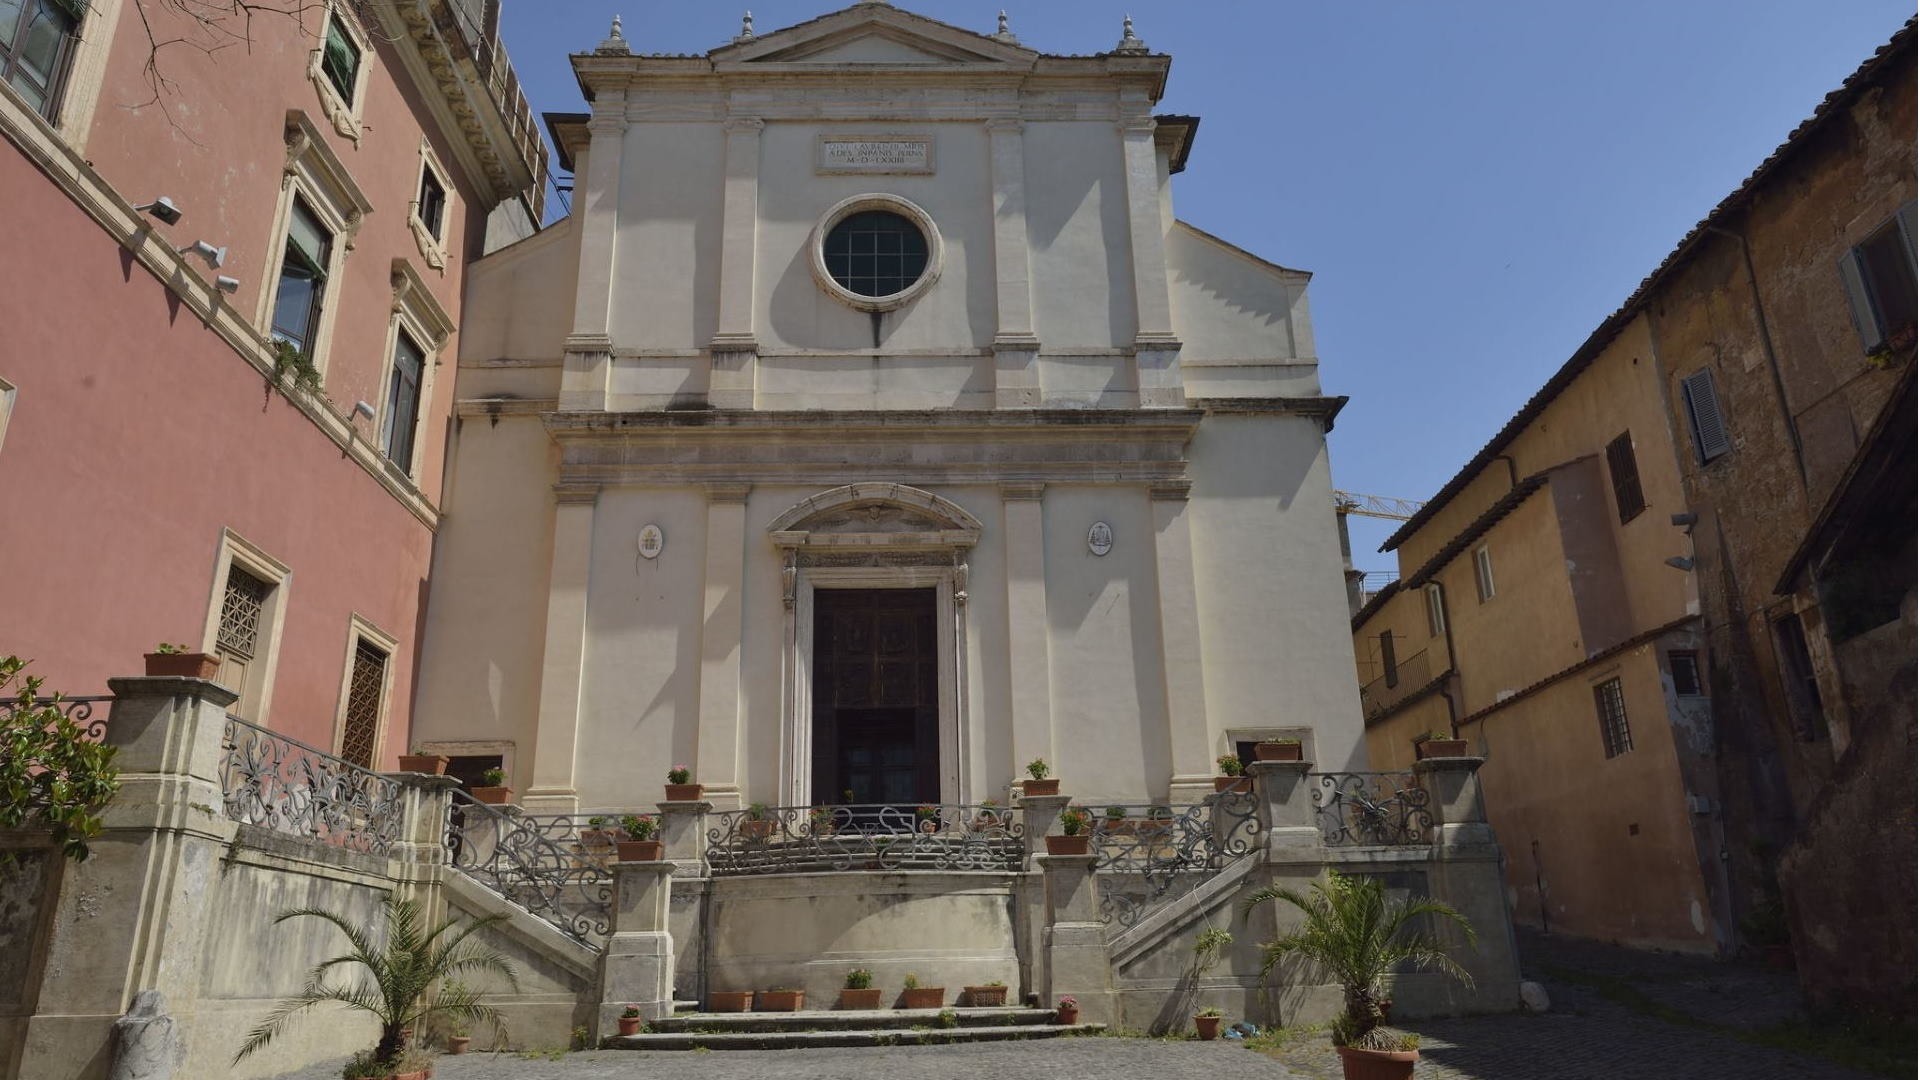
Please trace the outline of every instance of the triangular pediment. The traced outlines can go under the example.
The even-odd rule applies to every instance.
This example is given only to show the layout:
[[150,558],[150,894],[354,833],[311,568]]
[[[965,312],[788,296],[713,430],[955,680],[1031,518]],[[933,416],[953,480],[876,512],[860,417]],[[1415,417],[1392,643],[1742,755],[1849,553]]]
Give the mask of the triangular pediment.
[[1013,42],[966,30],[881,3],[863,3],[787,28],[735,43],[709,54],[714,61],[760,65],[900,67],[971,65],[1028,67],[1038,54]]

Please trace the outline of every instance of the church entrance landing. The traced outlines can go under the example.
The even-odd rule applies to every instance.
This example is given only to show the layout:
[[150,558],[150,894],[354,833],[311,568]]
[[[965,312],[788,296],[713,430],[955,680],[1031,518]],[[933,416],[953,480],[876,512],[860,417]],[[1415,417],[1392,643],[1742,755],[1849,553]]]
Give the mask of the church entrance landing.
[[908,807],[941,802],[939,735],[940,649],[936,618],[936,594],[933,588],[827,588],[815,592],[812,781],[816,804]]

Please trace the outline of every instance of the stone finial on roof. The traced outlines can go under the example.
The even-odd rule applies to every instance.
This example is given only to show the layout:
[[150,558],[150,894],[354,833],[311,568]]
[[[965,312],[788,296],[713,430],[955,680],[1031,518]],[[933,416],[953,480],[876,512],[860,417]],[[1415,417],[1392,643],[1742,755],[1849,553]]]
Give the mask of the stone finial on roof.
[[996,31],[992,36],[997,40],[1008,43],[1017,43],[1019,39],[1010,31],[1008,13],[1002,8],[998,14]]
[[609,34],[594,50],[596,54],[613,55],[630,55],[631,51],[623,35],[621,16],[616,14],[612,19]]
[[1149,51],[1146,43],[1136,35],[1132,18],[1129,13],[1123,20],[1123,36],[1114,51],[1119,53],[1138,54],[1144,54]]
[[734,43],[741,43],[753,40],[755,36],[752,12],[748,10],[743,13],[740,33],[733,38]]

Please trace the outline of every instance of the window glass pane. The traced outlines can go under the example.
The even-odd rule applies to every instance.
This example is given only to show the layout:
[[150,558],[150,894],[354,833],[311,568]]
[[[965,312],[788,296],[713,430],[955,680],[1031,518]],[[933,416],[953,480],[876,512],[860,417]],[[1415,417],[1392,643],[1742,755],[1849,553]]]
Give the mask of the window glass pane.
[[28,25],[16,59],[43,87],[51,84],[63,44],[73,25],[70,17],[42,2],[37,12],[29,16]]
[[19,27],[22,5],[22,0],[0,0],[0,50],[11,50]]
[[302,352],[308,351],[312,317],[319,291],[319,281],[290,254],[283,266],[275,301],[272,328],[275,337],[288,342]]
[[289,223],[289,248],[298,252],[317,274],[323,276],[330,256],[331,236],[301,200],[295,198]]
[[928,254],[927,239],[912,222],[900,215],[884,211],[869,211],[850,215],[833,228],[823,242],[823,253],[829,274],[836,282],[850,291],[863,296],[886,296],[905,290],[923,275]]
[[436,239],[442,238],[442,220],[446,199],[444,188],[430,167],[423,165],[418,214],[421,221]]
[[384,442],[388,459],[405,469],[410,467],[419,407],[420,380],[424,364],[424,352],[403,332],[398,335],[392,372],[389,381]]
[[1861,267],[1869,289],[1883,339],[1890,339],[1912,329],[1915,323],[1916,283],[1913,267],[1905,244],[1897,225],[1889,225],[1861,245],[1859,249]]
[[351,104],[360,60],[360,50],[335,17],[329,20],[322,61],[322,67],[329,80],[345,101]]

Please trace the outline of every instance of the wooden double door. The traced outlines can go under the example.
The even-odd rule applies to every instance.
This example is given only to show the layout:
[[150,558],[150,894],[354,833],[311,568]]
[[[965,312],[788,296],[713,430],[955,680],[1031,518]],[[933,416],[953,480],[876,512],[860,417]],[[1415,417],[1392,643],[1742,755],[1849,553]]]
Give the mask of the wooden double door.
[[939,741],[939,652],[934,589],[824,589],[814,591],[813,734],[813,803],[914,806],[940,802]]

